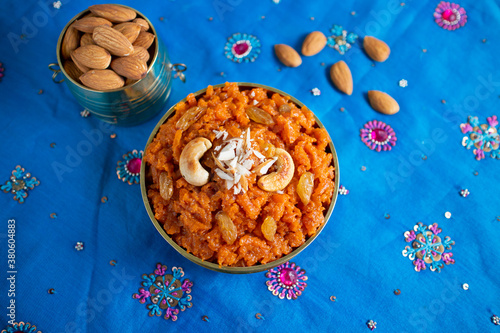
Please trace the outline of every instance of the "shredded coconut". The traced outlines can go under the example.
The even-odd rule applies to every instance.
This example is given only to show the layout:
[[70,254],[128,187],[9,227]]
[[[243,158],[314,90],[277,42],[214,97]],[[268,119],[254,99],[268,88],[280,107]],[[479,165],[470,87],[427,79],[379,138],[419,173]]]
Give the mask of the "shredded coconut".
[[[250,158],[253,153],[260,159],[266,158],[259,152],[251,149],[251,141],[252,143],[250,129],[248,129],[242,133],[240,137],[231,138],[226,140],[228,133],[224,130],[213,130],[217,138],[223,137],[223,141],[221,145],[214,147],[214,151],[216,152],[220,151],[216,157],[219,167],[227,171],[225,172],[218,168],[215,171],[218,176],[225,181],[225,185],[228,190],[232,188],[235,195],[247,191],[242,187],[240,182],[243,176],[247,176],[251,174],[250,170],[253,166],[254,160]],[[228,169],[232,173],[230,175]]]

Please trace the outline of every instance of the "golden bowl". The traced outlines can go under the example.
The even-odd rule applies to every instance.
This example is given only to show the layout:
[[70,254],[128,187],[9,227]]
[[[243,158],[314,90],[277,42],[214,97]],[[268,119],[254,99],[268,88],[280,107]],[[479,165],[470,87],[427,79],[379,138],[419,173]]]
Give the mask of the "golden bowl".
[[[271,262],[264,264],[258,264],[247,267],[239,267],[221,266],[216,263],[205,261],[188,252],[174,241],[166,232],[160,222],[156,220],[155,216],[147,196],[146,181],[146,163],[141,164],[140,180],[141,192],[144,204],[147,212],[153,224],[166,241],[178,252],[186,258],[198,265],[219,272],[235,274],[243,274],[260,272],[265,271],[282,264],[290,260],[302,251],[308,246],[318,237],[328,221],[334,208],[337,199],[339,187],[339,167],[338,158],[333,144],[330,139],[330,143],[326,150],[333,155],[334,177],[335,186],[331,202],[325,214],[325,222],[320,226],[315,234],[307,239],[304,244],[295,249],[289,254]],[[269,91],[277,93],[283,96],[289,96],[291,101],[295,103],[300,108],[304,106],[300,101],[286,93],[277,89],[265,85],[253,83],[237,82],[238,86],[242,89],[264,88]],[[146,144],[146,148],[150,144],[157,134],[159,129],[175,111],[175,104],[165,114],[159,121],[153,130]],[[194,93],[196,98],[205,93],[207,87]],[[325,127],[315,115],[316,123],[321,128]],[[213,86],[214,89],[225,86],[224,84],[221,84]],[[186,102],[185,98],[178,103]]]

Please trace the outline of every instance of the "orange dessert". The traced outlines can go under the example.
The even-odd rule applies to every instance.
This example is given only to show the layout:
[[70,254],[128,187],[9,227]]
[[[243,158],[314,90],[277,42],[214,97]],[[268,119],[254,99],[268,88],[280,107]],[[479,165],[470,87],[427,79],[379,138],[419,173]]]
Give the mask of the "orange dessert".
[[313,235],[324,222],[324,211],[330,205],[335,186],[333,156],[327,150],[330,141],[327,131],[317,126],[313,113],[305,107],[299,109],[289,98],[262,88],[244,90],[234,83],[228,83],[223,87],[215,89],[209,86],[205,94],[196,99],[191,93],[186,101],[175,106],[175,112],[160,128],[155,138],[148,146],[145,153],[147,194],[156,218],[176,243],[201,259],[217,263],[221,266],[249,266],[268,263],[290,253]]

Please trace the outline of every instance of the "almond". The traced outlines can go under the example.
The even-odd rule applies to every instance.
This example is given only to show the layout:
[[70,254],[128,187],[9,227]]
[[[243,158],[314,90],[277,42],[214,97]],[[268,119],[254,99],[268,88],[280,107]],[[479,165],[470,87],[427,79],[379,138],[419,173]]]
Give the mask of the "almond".
[[390,49],[388,45],[384,42],[374,37],[366,36],[363,42],[363,46],[365,50],[369,57],[376,61],[380,62],[384,62],[389,57],[390,53]]
[[330,70],[330,76],[335,86],[342,92],[348,95],[351,95],[353,91],[353,84],[352,75],[350,70],[348,66],[345,62],[341,60],[333,65]]
[[81,64],[92,69],[106,69],[109,65],[111,61],[111,57],[110,53],[103,48],[99,46],[95,45],[88,45],[77,48],[72,54],[75,59]]
[[129,56],[133,57],[137,57],[142,60],[146,62],[149,60],[150,56],[149,52],[144,48],[140,46],[135,46],[134,48],[134,52]]
[[65,35],[64,35],[61,47],[61,52],[64,59],[69,59],[71,56],[71,52],[73,52],[79,45],[79,34],[78,30],[75,29],[73,24],[71,25],[70,25],[66,31]]
[[314,31],[309,34],[305,39],[302,45],[302,49],[301,51],[304,56],[312,56],[317,54],[325,47],[327,43],[327,39],[326,37],[322,32],[318,31]]
[[147,73],[148,68],[146,62],[142,60],[137,57],[121,57],[113,60],[111,64],[111,68],[118,74],[132,80],[139,80],[145,77]]
[[67,75],[72,79],[78,82],[79,82],[79,77],[84,74],[76,65],[73,61],[69,60],[66,60],[64,63],[63,67]]
[[71,54],[71,58],[72,60],[78,68],[78,69],[84,73],[85,73],[90,70],[89,69],[87,66],[85,66],[82,64],[75,58],[74,53],[73,51]]
[[86,34],[83,34],[80,40],[80,46],[92,45],[96,45],[92,38],[92,34],[88,33],[84,33]]
[[274,47],[275,53],[278,58],[285,66],[292,67],[297,67],[301,65],[302,61],[302,60],[300,56],[293,48],[285,44],[276,44]]
[[141,31],[141,26],[138,24],[130,22],[124,22],[126,23],[121,23],[114,26],[113,27],[113,28],[121,33],[132,43],[136,40],[138,36]]
[[371,107],[375,110],[381,113],[388,115],[392,115],[396,113],[400,110],[399,105],[396,100],[394,100],[391,96],[386,93],[380,91],[372,90],[368,92],[368,97]]
[[95,28],[93,35],[93,39],[96,44],[100,46],[109,51],[112,55],[121,56],[127,56],[133,53],[134,49],[132,45],[128,39],[123,34],[116,30],[110,27],[106,26],[101,26]]
[[79,20],[78,20],[73,23],[74,28],[85,33],[93,33],[95,27],[103,25],[111,27],[112,23],[109,21],[103,18],[99,17],[86,17]]
[[124,81],[122,77],[121,77],[113,71],[108,69],[103,70],[91,70],[86,73],[80,77],[81,82],[86,86],[93,89],[101,91],[115,89],[122,87],[124,85]]
[[149,26],[148,22],[144,19],[141,18],[137,18],[133,20],[133,22],[140,25],[141,27],[141,31],[147,31],[149,30]]
[[139,35],[133,44],[135,46],[140,46],[146,48],[144,49],[148,49],[154,41],[155,37],[154,35],[148,32],[145,32],[141,31]]
[[89,7],[89,9],[92,13],[96,15],[107,19],[112,22],[117,23],[130,21],[136,18],[136,12],[133,10],[120,5],[108,4],[103,4],[101,5],[94,5]]

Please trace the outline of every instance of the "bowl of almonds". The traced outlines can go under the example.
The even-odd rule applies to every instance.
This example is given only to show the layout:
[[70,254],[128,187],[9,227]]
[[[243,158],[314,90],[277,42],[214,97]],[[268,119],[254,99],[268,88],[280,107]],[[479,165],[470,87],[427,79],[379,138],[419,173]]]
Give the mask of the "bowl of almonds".
[[[298,100],[277,89],[260,84],[239,82],[215,85],[191,94],[168,110],[153,130],[146,144],[140,178],[142,197],[147,212],[156,229],[172,247],[189,260],[203,267],[220,272],[240,274],[264,271],[288,261],[307,247],[318,237],[329,219],[335,205],[338,193],[339,171],[338,159],[329,134],[316,116]],[[313,260],[316,254],[325,251],[325,243],[310,254]]]
[[[64,76],[64,80],[80,105],[103,121],[120,125],[133,125],[146,121],[158,113],[164,106],[170,94],[174,67],[170,62],[166,48],[158,36],[154,27],[146,17],[134,9],[126,6],[113,4],[92,5],[74,17],[61,32],[57,45],[57,53],[58,65]],[[53,79],[57,76],[58,70],[53,69],[54,63],[48,66],[55,72]]]

